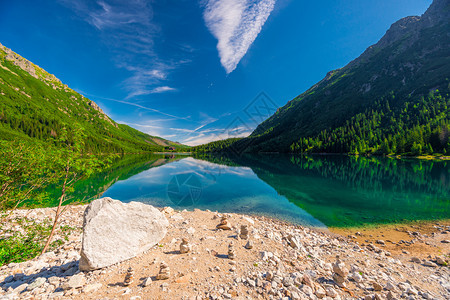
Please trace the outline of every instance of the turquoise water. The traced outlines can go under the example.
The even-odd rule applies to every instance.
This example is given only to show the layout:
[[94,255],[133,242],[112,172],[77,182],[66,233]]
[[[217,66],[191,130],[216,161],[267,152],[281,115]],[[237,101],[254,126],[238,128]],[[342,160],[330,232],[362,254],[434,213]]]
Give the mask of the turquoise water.
[[[343,156],[324,156],[302,157],[283,155],[247,155],[236,157],[218,156],[188,157],[183,156],[167,157],[151,157],[128,164],[129,177],[122,167],[117,170],[122,174],[116,178],[110,173],[111,181],[98,187],[95,181],[104,177],[100,176],[84,183],[84,191],[96,186],[96,196],[108,196],[125,202],[138,201],[158,206],[170,206],[180,209],[191,209],[195,208],[271,216],[300,224],[320,227],[333,226],[343,227],[379,223],[389,223],[413,220],[433,220],[450,218],[450,163],[443,161],[435,162],[415,160],[402,160],[386,158],[362,158]],[[104,192],[97,192],[103,188]]]

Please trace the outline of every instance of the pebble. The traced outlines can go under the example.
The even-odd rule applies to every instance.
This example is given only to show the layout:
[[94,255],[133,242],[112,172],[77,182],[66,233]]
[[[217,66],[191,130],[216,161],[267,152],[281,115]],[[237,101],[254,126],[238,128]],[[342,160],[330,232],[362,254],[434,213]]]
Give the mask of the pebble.
[[152,280],[151,277],[148,277],[144,280],[143,285],[145,287],[147,287],[151,285],[152,284]]
[[86,281],[84,275],[81,273],[80,273],[69,278],[69,280],[62,284],[61,288],[64,290],[67,290],[80,288],[84,285]]
[[245,246],[246,249],[252,249],[253,248],[253,244],[254,244],[252,240],[248,240]]
[[27,288],[28,291],[31,291],[35,289],[40,287],[47,281],[46,278],[40,277],[38,277],[30,284],[29,285]]

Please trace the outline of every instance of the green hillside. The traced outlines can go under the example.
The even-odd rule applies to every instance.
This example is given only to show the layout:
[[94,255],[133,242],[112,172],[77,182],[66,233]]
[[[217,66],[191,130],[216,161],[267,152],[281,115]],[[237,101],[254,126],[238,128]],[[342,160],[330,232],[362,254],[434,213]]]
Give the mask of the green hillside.
[[408,17],[395,22],[378,43],[370,47],[359,57],[343,68],[329,72],[324,79],[282,107],[272,116],[257,127],[250,137],[238,141],[230,147],[237,149],[244,148],[248,152],[307,152],[383,154],[406,154],[449,153],[450,111],[450,0],[435,0],[422,17]]
[[54,76],[0,44],[0,139],[5,140],[21,139],[34,142],[41,141],[45,143],[56,143],[64,128],[69,131],[79,128],[84,129],[85,139],[85,151],[92,153],[128,153],[162,151],[167,147],[185,148],[185,146],[158,137],[154,137],[122,124],[118,124],[111,119],[92,101],[71,89]]

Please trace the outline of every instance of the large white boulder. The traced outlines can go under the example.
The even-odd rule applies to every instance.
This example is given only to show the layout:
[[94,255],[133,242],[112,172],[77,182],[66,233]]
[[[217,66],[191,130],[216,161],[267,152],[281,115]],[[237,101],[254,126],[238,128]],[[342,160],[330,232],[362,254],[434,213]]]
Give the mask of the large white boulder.
[[143,252],[148,250],[162,240],[166,234],[169,223],[164,214],[152,206],[137,202],[123,203],[120,201],[109,198],[103,198],[92,201],[85,210],[84,217],[81,258],[79,264],[80,271],[88,271],[103,268],[132,258]]

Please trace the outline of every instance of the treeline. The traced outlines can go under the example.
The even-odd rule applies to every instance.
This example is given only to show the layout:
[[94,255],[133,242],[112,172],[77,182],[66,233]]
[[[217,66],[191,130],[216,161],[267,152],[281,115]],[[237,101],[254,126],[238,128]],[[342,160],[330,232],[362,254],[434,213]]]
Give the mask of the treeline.
[[192,152],[206,152],[204,153],[213,152],[222,152],[228,150],[230,150],[230,146],[231,146],[236,142],[242,139],[243,138],[230,138],[228,139],[216,141],[201,145],[193,147],[189,150]]
[[449,138],[450,126],[449,114],[450,102],[449,97],[444,97],[437,91],[414,103],[406,101],[400,106],[391,107],[391,103],[395,104],[395,96],[391,95],[391,101],[386,99],[377,101],[373,107],[353,117],[337,128],[321,131],[317,136],[301,138],[290,146],[290,151],[294,153],[332,153],[365,154],[386,155],[390,154],[403,155],[446,154],[450,153],[450,142]]
[[[0,125],[6,128],[16,132],[22,133],[30,137],[44,141],[50,142],[55,145],[59,145],[57,137],[61,136],[62,129],[71,129],[71,124],[67,124],[57,118],[52,118],[44,115],[29,111],[24,114],[18,111],[14,112],[10,110],[6,113],[4,109],[0,109]],[[90,153],[119,153],[144,151],[142,152],[161,151],[162,147],[155,146],[137,138],[133,139],[124,137],[125,134],[121,135],[106,129],[101,122],[95,122],[97,127],[96,131],[88,131],[85,142],[85,147],[84,151]]]

